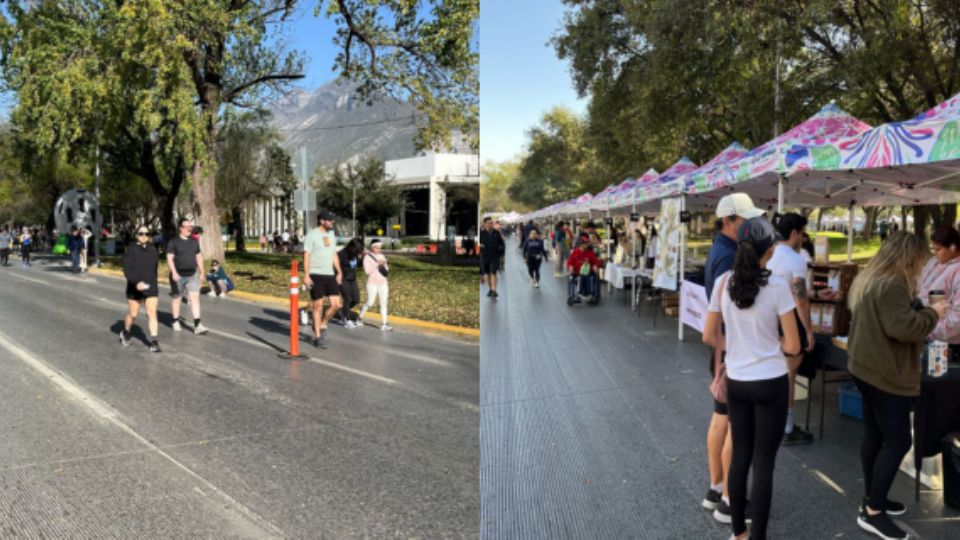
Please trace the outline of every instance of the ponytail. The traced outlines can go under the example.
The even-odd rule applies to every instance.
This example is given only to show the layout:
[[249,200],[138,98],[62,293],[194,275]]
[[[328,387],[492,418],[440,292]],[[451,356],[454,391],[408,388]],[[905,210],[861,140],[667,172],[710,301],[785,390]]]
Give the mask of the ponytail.
[[760,291],[760,287],[767,285],[770,271],[762,268],[760,264],[760,256],[751,242],[746,240],[739,242],[728,287],[731,299],[739,309],[748,309],[753,305]]

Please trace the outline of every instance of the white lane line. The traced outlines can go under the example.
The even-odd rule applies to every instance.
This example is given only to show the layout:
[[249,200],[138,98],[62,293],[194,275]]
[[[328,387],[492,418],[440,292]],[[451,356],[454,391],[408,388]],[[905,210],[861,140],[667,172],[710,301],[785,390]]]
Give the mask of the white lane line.
[[104,419],[132,437],[150,450],[168,461],[198,481],[223,499],[255,524],[279,537],[283,537],[283,531],[267,521],[257,514],[145,438],[120,419],[119,414],[109,406],[81,387],[71,381],[41,360],[19,346],[0,331],[0,345],[17,357],[67,394],[98,416]]
[[837,484],[824,473],[817,469],[811,469],[811,472],[822,481],[841,495],[845,495],[845,491]]
[[36,278],[30,277],[17,273],[12,273],[8,274],[20,279],[25,280],[47,286],[51,284],[47,281],[41,280]]
[[[321,359],[307,356],[306,360],[335,369],[347,372],[374,380],[389,385],[399,385],[399,381],[364,371]],[[263,342],[229,333],[218,330],[209,330],[210,333],[252,345],[272,350],[276,350],[273,346]]]

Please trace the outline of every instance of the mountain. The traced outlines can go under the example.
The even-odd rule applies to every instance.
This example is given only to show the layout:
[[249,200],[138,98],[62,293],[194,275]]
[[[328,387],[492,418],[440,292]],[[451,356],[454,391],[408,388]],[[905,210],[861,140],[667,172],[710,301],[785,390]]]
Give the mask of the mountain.
[[[295,91],[270,108],[273,115],[272,123],[284,136],[283,147],[290,153],[297,169],[300,162],[300,147],[306,147],[308,170],[312,171],[319,166],[328,167],[347,161],[355,162],[367,156],[372,156],[383,160],[400,159],[415,156],[414,141],[417,131],[413,117],[416,109],[410,104],[387,98],[369,105],[354,94],[356,86],[333,81],[325,84],[312,93],[305,91]],[[471,153],[469,146],[455,133],[452,151],[459,153]]]

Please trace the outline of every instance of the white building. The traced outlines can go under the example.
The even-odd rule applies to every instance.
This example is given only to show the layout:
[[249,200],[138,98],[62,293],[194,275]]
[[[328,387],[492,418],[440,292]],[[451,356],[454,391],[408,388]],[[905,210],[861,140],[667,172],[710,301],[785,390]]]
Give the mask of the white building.
[[[478,217],[480,178],[479,154],[451,154],[426,151],[416,157],[388,161],[384,164],[386,179],[399,187],[404,195],[405,207],[399,219],[402,236],[428,236],[432,240],[443,240],[447,238],[448,226],[458,236],[466,235],[470,229],[478,227]],[[462,200],[454,200],[447,206],[448,195],[465,194],[470,195]]]

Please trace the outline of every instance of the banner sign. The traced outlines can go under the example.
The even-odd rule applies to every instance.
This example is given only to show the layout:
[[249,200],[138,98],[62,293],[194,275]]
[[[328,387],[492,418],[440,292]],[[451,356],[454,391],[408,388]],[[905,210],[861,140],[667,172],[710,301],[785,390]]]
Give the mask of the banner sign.
[[681,229],[680,218],[681,201],[678,197],[663,199],[658,220],[658,232],[655,263],[653,279],[653,286],[662,289],[673,291],[677,291],[677,282],[680,242],[680,233]]
[[699,285],[689,281],[684,280],[681,284],[679,307],[680,313],[680,319],[683,323],[700,332],[703,333],[707,315],[708,305],[709,304],[704,286]]

